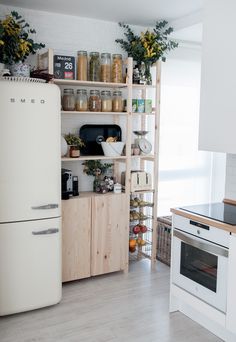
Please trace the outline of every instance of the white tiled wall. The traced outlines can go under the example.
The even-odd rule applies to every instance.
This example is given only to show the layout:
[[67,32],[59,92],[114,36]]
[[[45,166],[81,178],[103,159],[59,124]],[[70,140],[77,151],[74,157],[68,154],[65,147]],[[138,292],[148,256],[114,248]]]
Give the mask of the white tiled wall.
[[[125,56],[124,52],[114,40],[123,36],[123,30],[119,27],[117,23],[109,22],[87,18],[66,15],[32,10],[21,8],[6,6],[0,4],[0,17],[10,13],[10,11],[15,10],[25,18],[29,22],[30,26],[36,29],[35,41],[45,43],[47,48],[53,48],[54,52],[60,54],[67,54],[76,56],[78,50],[84,50],[89,52],[94,51],[116,53],[121,53]],[[62,117],[62,133],[74,132],[78,132],[80,127],[84,124],[99,123],[106,123],[109,118],[100,116],[97,119],[95,116],[79,118],[72,115]],[[69,162],[62,165],[64,167],[72,170],[73,174],[79,176],[79,187],[80,191],[88,190],[92,190],[93,177],[89,177],[82,172],[83,168],[82,163]],[[121,122],[122,130],[122,135],[125,136],[125,127]],[[135,29],[140,31],[139,26]]]
[[226,173],[225,192],[225,198],[230,199],[236,200],[236,155],[234,154],[227,154],[226,165]]
[[[114,40],[122,37],[123,30],[119,27],[117,23],[93,19],[46,12],[32,10],[2,5],[0,3],[0,18],[7,14],[12,10],[16,10],[20,14],[28,21],[30,25],[36,29],[35,40],[45,43],[47,47],[53,48],[59,53],[71,53],[76,55],[78,50],[94,51],[116,53],[120,53],[124,54],[124,52]],[[138,26],[136,29],[141,30]]]

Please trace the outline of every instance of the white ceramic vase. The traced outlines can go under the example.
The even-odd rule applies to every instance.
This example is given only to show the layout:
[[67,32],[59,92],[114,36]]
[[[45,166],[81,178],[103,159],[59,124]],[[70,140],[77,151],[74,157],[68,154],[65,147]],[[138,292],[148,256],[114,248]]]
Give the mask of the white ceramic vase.
[[19,62],[10,66],[10,69],[12,76],[21,77],[30,77],[30,68],[28,64],[23,62]]
[[68,150],[68,146],[64,137],[62,135],[61,137],[61,156],[63,157],[67,154]]

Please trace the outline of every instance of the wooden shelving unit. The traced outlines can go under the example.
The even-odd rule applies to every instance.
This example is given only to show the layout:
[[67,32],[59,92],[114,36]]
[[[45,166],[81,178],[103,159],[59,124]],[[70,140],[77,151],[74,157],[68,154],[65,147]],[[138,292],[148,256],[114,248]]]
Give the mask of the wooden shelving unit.
[[[158,169],[159,126],[160,104],[160,63],[157,63],[156,79],[153,85],[140,85],[132,84],[132,78],[133,62],[132,58],[128,58],[126,62],[127,74],[126,83],[111,83],[84,81],[54,79],[54,83],[61,87],[68,86],[83,88],[125,89],[127,100],[127,112],[95,112],[61,111],[62,118],[71,117],[80,120],[87,116],[94,117],[106,116],[111,123],[119,124],[120,120],[125,120],[125,129],[126,133],[122,140],[126,143],[126,154],[118,157],[94,156],[81,156],[77,158],[61,158],[64,168],[68,162],[81,163],[86,160],[113,160],[115,175],[119,174],[120,166],[125,170],[125,184],[124,193],[119,195],[111,193],[104,195],[96,195],[90,192],[83,193],[77,198],[67,201],[62,201],[63,240],[69,244],[63,246],[63,262],[64,272],[63,281],[67,281],[104,273],[120,270],[128,271],[129,258],[135,260],[145,257],[149,258],[153,264],[156,260],[156,247],[157,203]],[[139,235],[135,238],[142,237],[146,241],[145,246],[139,246],[134,254],[128,252],[129,238],[132,234],[132,227],[135,222],[130,222],[129,216],[130,206],[130,199],[137,196],[141,199],[147,199],[153,205],[134,209],[144,213],[146,218],[138,222],[147,224],[147,232]],[[153,141],[151,154],[131,155],[132,134],[134,122],[140,121],[139,130],[147,129],[148,120],[154,120],[153,129]],[[148,191],[136,191],[131,193],[131,175],[132,163],[138,164],[140,170],[147,171],[147,163],[152,163],[152,189]],[[148,91],[155,91],[154,107],[152,113],[138,113],[132,111],[132,100],[136,91],[141,92],[143,99],[147,98]],[[77,251],[80,241],[78,234],[85,238],[91,253],[88,254],[89,260],[84,261],[85,269],[81,266],[79,258],[83,258]],[[52,57],[53,51],[49,48],[49,70],[53,74]],[[82,267],[82,272],[70,268],[70,263],[73,258],[73,264],[72,268],[76,268],[76,263]],[[120,228],[115,239],[115,228],[111,230],[111,223]],[[73,238],[70,237],[70,226],[73,231]],[[78,223],[82,214],[82,226]],[[105,221],[101,218],[101,212],[107,220]],[[103,256],[98,259],[97,252]],[[95,229],[101,229],[99,235]],[[86,234],[86,226],[90,227]],[[74,252],[75,258],[71,257]],[[45,53],[43,57],[45,62]]]
[[[156,78],[153,85],[132,85],[133,94],[137,91],[141,92],[142,99],[147,99],[149,89],[150,90],[155,90],[155,106],[153,109],[152,113],[132,113],[132,119],[137,120],[138,115],[141,118],[140,123],[140,130],[147,130],[148,125],[148,121],[150,118],[154,120],[152,127],[153,144],[152,149],[152,155],[145,155],[131,156],[131,160],[135,160],[139,159],[139,169],[147,172],[147,162],[152,162],[151,171],[153,184],[153,188],[149,191],[135,191],[130,194],[130,199],[138,198],[144,200],[148,199],[152,204],[152,206],[139,206],[134,209],[131,206],[130,211],[135,210],[138,212],[144,213],[147,218],[145,220],[139,219],[135,221],[130,221],[130,238],[141,239],[145,241],[145,245],[143,246],[138,244],[135,251],[129,253],[130,260],[138,260],[145,257],[151,260],[152,266],[156,260],[157,234],[157,210],[158,188],[158,176],[159,154],[159,137],[160,115],[160,89],[161,67],[160,62],[156,62]],[[134,234],[133,231],[134,224],[144,224],[147,228],[147,232],[145,233]],[[150,165],[148,169],[150,173]]]

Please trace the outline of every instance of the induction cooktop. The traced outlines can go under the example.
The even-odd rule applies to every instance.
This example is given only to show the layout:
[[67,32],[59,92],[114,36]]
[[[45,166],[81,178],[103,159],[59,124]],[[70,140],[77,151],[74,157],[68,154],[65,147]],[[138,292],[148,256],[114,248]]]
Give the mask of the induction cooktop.
[[231,225],[236,225],[236,206],[219,202],[221,203],[213,203],[197,205],[180,207],[182,210],[202,216]]

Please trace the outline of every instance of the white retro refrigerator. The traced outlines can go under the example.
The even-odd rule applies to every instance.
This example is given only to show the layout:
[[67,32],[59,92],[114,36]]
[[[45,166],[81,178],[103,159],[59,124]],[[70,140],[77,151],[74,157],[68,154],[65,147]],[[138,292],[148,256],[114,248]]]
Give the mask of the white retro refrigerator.
[[60,191],[60,95],[58,87],[52,84],[5,81],[1,80],[0,85],[0,316],[34,309],[58,303],[61,298],[61,246]]

